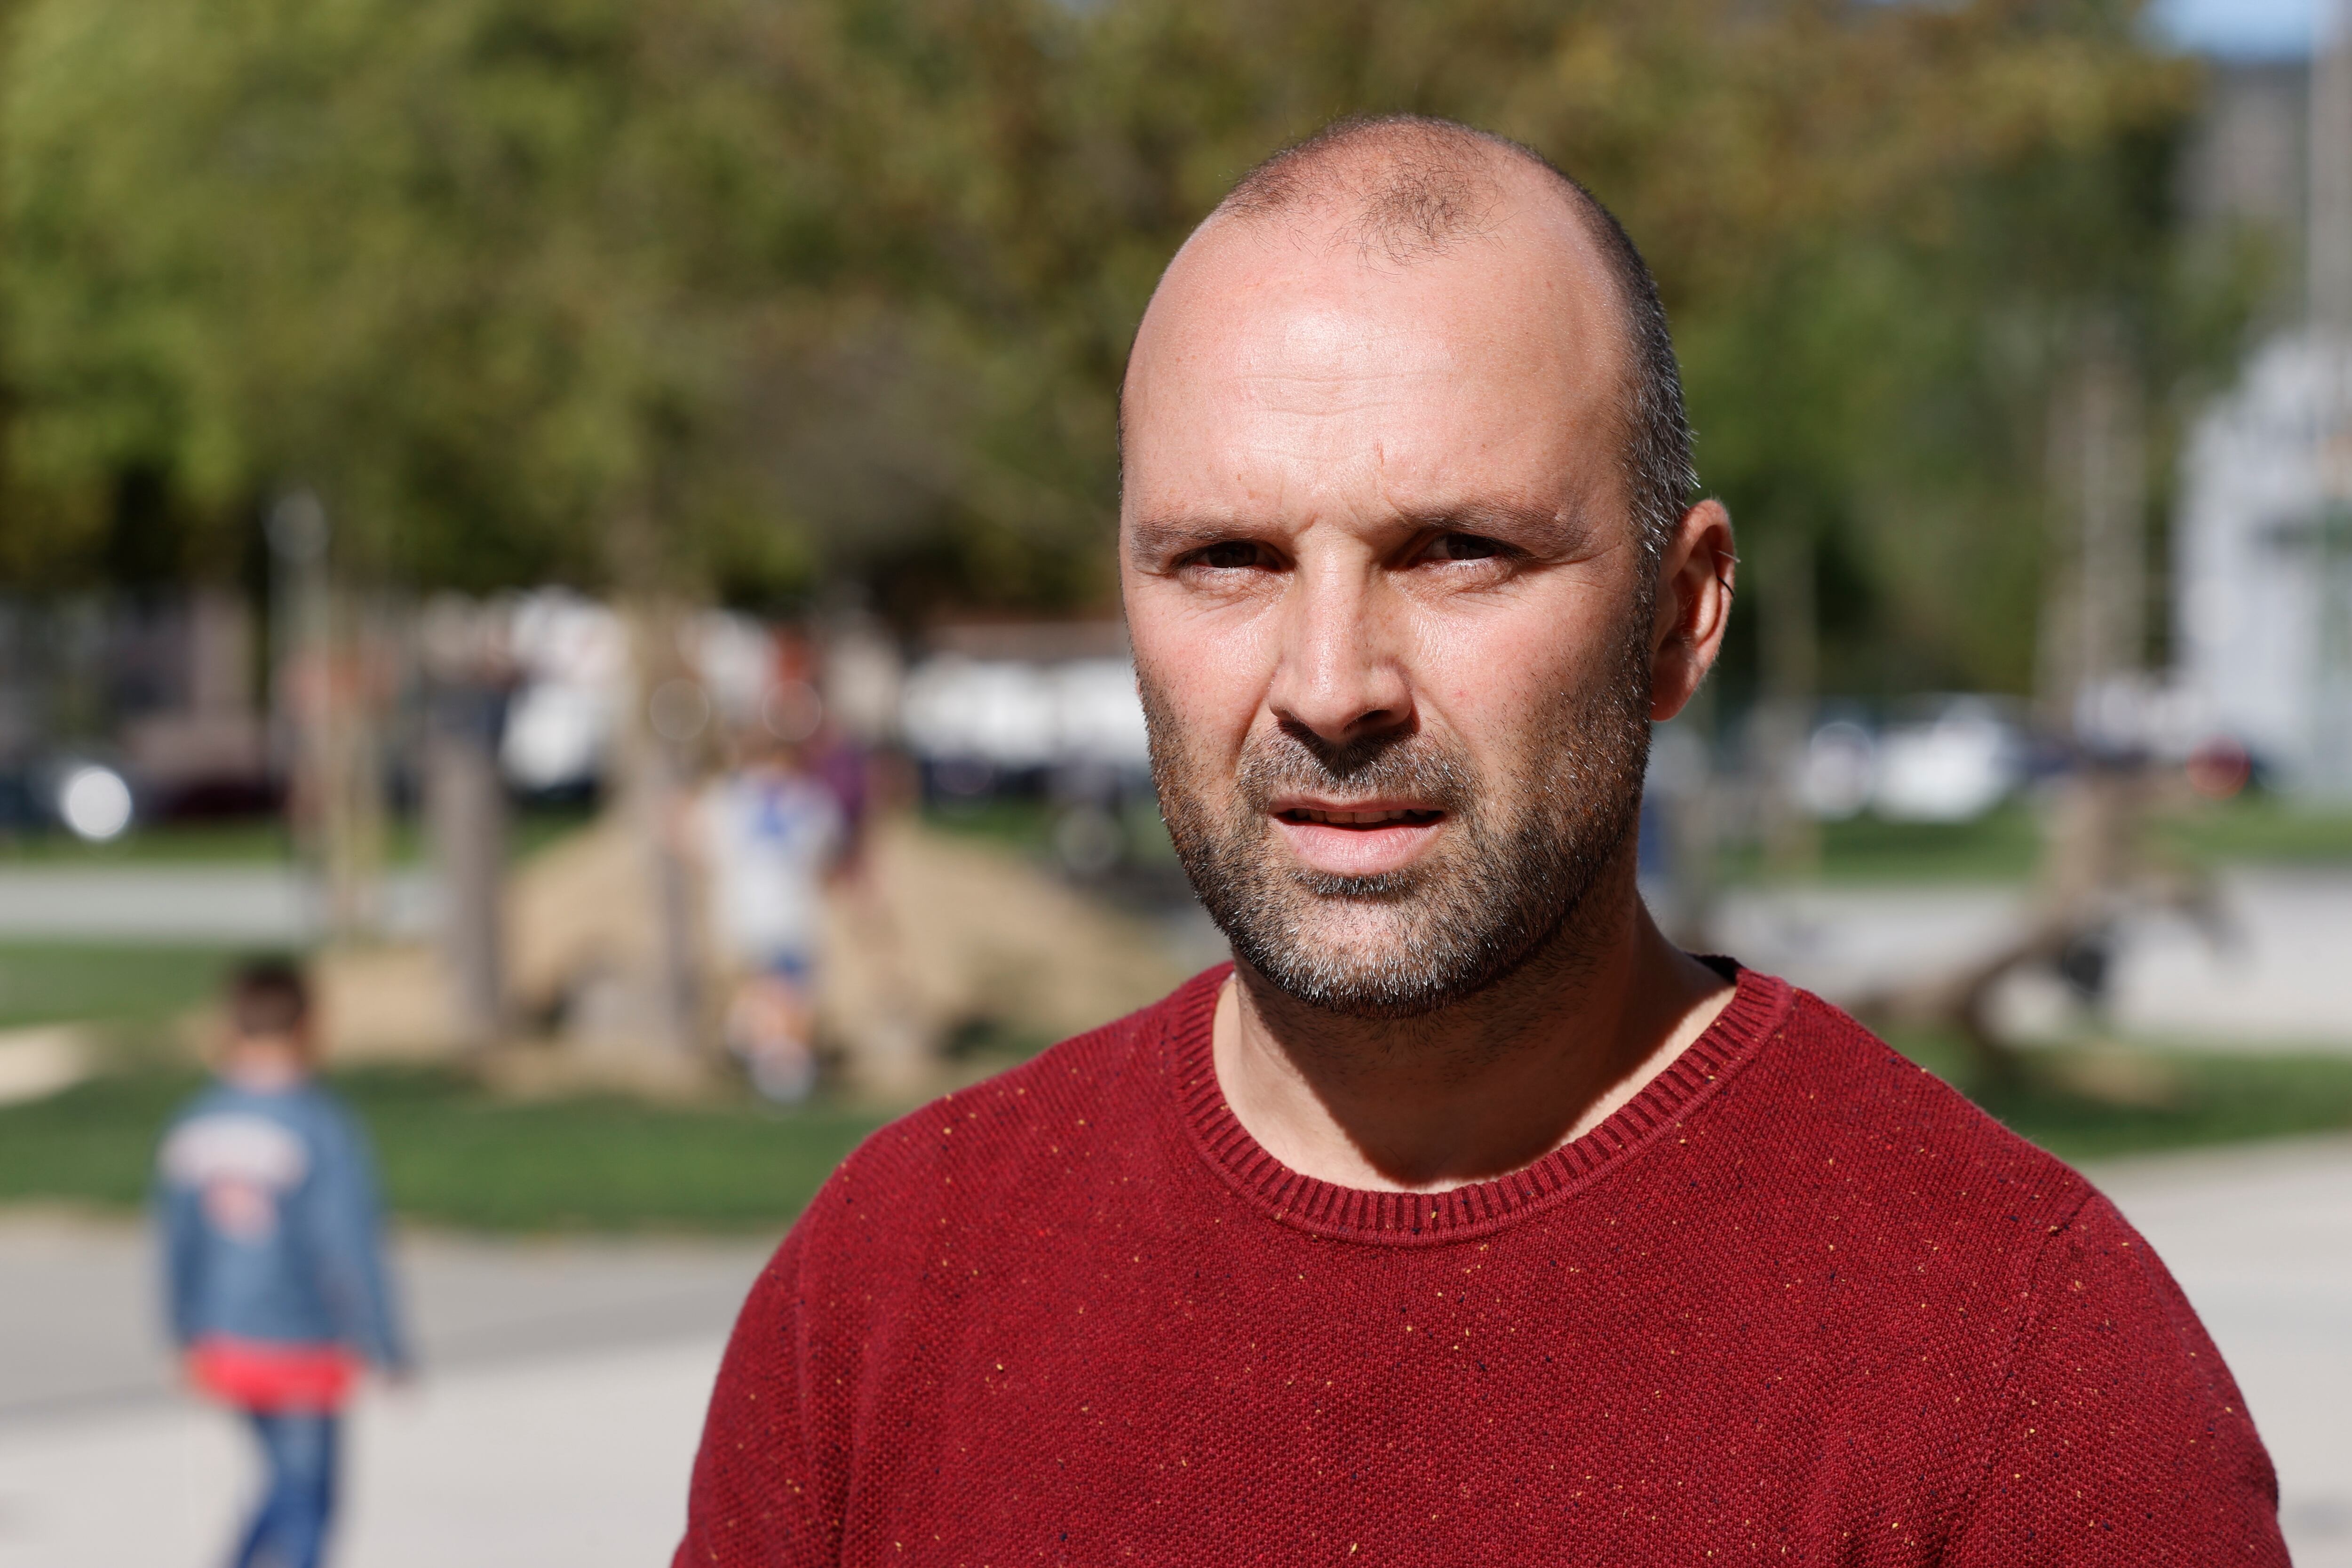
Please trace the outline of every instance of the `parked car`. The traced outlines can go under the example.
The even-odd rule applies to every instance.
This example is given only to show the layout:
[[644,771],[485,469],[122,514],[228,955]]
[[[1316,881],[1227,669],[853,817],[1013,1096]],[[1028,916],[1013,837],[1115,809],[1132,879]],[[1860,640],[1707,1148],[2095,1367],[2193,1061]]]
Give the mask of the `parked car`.
[[1939,695],[1913,700],[1893,721],[1874,722],[1860,710],[1839,710],[1814,726],[1796,763],[1792,788],[1804,808],[1818,820],[1844,820],[1866,812],[1889,820],[1950,823],[1974,820],[1999,805],[2026,781],[2031,753],[2026,731],[2008,700],[1979,695]]

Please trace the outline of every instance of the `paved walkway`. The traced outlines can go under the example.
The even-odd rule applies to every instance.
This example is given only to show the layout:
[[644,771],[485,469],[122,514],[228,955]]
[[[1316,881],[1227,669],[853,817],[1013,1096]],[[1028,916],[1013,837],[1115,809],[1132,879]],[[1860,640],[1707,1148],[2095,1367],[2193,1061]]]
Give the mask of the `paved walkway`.
[[[351,1430],[351,1507],[339,1530],[338,1568],[650,1568],[667,1562],[681,1530],[688,1473],[719,1341],[712,1337],[447,1374],[413,1391],[363,1403]],[[96,1420],[68,1420],[0,1432],[0,1563],[9,1568],[211,1568],[230,1539],[253,1470],[243,1436],[215,1412],[171,1405]]]
[[[677,1240],[493,1240],[427,1234],[403,1241],[398,1273],[422,1361],[433,1380],[517,1360],[571,1356],[723,1333],[769,1249],[769,1243]],[[125,1223],[93,1224],[40,1211],[0,1211],[0,1442],[26,1423],[89,1417],[173,1401],[175,1373],[156,1336],[152,1262],[142,1233]]]
[[[431,1371],[417,1389],[366,1401],[353,1423],[352,1484],[340,1568],[509,1568],[518,1563],[638,1568],[664,1562],[680,1526],[686,1474],[725,1328],[765,1248],[684,1243],[510,1245],[429,1237],[410,1244],[404,1263]],[[173,1396],[149,1332],[144,1247],[133,1230],[19,1215],[0,1219],[0,1568],[197,1568],[215,1560],[251,1474],[241,1436],[223,1417]],[[2352,1568],[2352,1141],[2334,1139],[2114,1164],[2094,1173],[2172,1266],[2230,1360],[2278,1465],[2284,1521],[2299,1568]]]
[[[2342,958],[2352,947],[2352,874],[2275,868],[2240,868],[2220,877],[2221,930],[2202,931],[2177,916],[2150,911],[2122,921],[2111,986],[2110,1016],[2117,1028],[2137,1037],[2186,1040],[2212,1047],[2352,1048],[2352,984]],[[1964,964],[2009,941],[2027,904],[2027,894],[2009,888],[1960,886],[1883,888],[1819,886],[1733,889],[1718,906],[1715,939],[1723,951],[1838,1001]],[[2068,1005],[2055,980],[2024,975],[2001,1000],[2021,1027],[2048,1026]]]
[[[342,1530],[339,1568],[502,1568],[535,1563],[595,1568],[663,1563],[680,1530],[687,1473],[724,1333],[769,1247],[764,1243],[486,1241],[426,1236],[404,1244],[400,1267],[426,1374],[415,1386],[362,1402],[352,1426],[352,1505]],[[245,1436],[223,1415],[177,1395],[153,1330],[152,1266],[143,1237],[133,1227],[24,1213],[0,1217],[0,1568],[209,1568],[253,1479]],[[126,1506],[125,1484],[140,1488],[136,1506]]]
[[2284,1524],[2297,1568],[2352,1568],[2352,1139],[2333,1138],[2172,1156],[2105,1166],[2092,1174],[2165,1259],[2218,1344],[2242,1388],[2279,1473]]
[[[320,935],[325,912],[317,882],[291,866],[233,865],[0,868],[0,937],[49,941],[166,942],[286,946],[305,943]],[[433,930],[438,910],[437,887],[428,872],[405,868],[387,874],[381,882],[383,926],[395,935],[420,935]]]

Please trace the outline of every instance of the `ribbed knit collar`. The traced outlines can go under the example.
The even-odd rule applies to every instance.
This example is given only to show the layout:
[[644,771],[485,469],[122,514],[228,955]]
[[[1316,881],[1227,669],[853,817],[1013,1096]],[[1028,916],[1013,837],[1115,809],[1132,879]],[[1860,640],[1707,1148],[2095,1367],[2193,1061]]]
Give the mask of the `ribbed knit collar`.
[[1199,1152],[1215,1173],[1245,1199],[1285,1224],[1335,1238],[1390,1245],[1428,1244],[1465,1239],[1496,1231],[1568,1195],[1637,1153],[1712,1096],[1719,1083],[1776,1034],[1794,994],[1784,981],[1739,968],[1734,995],[1711,1026],[1633,1098],[1592,1130],[1522,1169],[1492,1180],[1437,1193],[1400,1193],[1348,1188],[1291,1171],[1264,1149],[1234,1115],[1215,1074],[1211,1036],[1217,1000],[1232,965],[1224,963],[1197,977],[1172,998],[1167,1013],[1166,1059],[1178,1113]]

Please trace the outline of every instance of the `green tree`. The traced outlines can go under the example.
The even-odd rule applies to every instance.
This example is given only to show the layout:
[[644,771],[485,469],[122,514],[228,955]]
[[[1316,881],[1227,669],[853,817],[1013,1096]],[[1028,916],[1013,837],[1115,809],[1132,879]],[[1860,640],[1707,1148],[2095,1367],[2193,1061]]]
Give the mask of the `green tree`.
[[1766,557],[1783,541],[1822,588],[1826,678],[2022,688],[2030,677],[2048,495],[2046,405],[2094,317],[2156,392],[2227,343],[2212,282],[2185,265],[2166,204],[2173,147],[2196,102],[2196,71],[2144,47],[2124,0],[1989,0],[1930,6],[1812,0],[32,0],[18,17],[0,123],[20,560],[87,544],[132,473],[152,476],[203,539],[226,538],[265,490],[299,479],[329,494],[370,571],[420,583],[569,577],[748,593],[861,576],[909,617],[933,604],[1106,605],[1116,387],[1134,321],[1161,263],[1242,168],[1337,114],[1406,109],[1457,116],[1523,138],[1581,176],[1622,216],[1658,270],[1685,356],[1704,470]]

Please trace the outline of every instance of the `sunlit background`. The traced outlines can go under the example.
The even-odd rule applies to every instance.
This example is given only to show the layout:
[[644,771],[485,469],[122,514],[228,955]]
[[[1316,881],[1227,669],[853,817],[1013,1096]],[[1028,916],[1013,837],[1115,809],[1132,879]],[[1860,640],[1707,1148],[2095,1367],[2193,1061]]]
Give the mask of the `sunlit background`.
[[[836,1159],[892,1114],[1157,996],[1221,954],[1159,826],[1113,581],[1114,396],[1130,331],[1160,265],[1243,168],[1339,113],[1407,109],[1459,117],[1527,141],[1585,180],[1622,218],[1657,271],[1684,363],[1704,480],[1740,529],[1739,611],[1723,669],[1690,713],[1658,732],[1643,829],[1645,890],[1675,936],[1812,985],[2112,1192],[2170,1260],[2228,1353],[2276,1458],[2298,1563],[2352,1564],[2352,45],[2305,0],[16,0],[0,33],[0,1566],[211,1562],[253,1481],[233,1430],[174,1392],[138,1215],[163,1119],[200,1082],[224,966],[257,951],[303,954],[322,996],[331,1080],[369,1121],[384,1167],[425,1380],[359,1413],[345,1563],[664,1561],[719,1337],[756,1265]],[[854,819],[854,848],[827,887],[813,1082],[764,1080],[726,1048],[729,984],[690,810],[751,735],[794,747]]]

